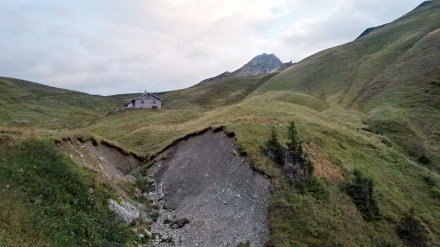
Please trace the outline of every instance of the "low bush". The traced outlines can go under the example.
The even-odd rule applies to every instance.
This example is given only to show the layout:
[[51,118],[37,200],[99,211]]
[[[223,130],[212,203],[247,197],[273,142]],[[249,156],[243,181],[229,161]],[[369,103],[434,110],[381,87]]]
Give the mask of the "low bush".
[[301,194],[310,194],[314,197],[319,200],[325,200],[329,198],[329,192],[327,188],[318,178],[314,177],[311,177],[306,179],[300,180],[295,183],[295,189]]
[[381,214],[379,208],[377,204],[377,199],[374,192],[374,181],[366,177],[361,171],[357,169],[353,171],[353,177],[347,183],[343,184],[342,189],[351,197],[353,202],[356,206],[366,221],[378,220],[381,219]]
[[240,242],[237,246],[238,247],[249,247],[250,245],[250,241],[249,240],[244,243]]
[[422,247],[427,246],[430,238],[429,232],[419,218],[415,216],[415,210],[411,209],[403,218],[400,223],[397,229],[397,232],[399,236],[404,242],[410,246],[418,247]]
[[424,154],[423,154],[419,157],[418,161],[420,161],[418,162],[424,165],[427,165],[431,163],[431,160]]

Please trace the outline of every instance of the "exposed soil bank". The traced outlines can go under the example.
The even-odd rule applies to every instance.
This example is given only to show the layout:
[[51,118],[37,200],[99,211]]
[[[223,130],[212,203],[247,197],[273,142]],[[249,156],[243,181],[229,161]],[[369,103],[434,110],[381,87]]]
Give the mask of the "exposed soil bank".
[[138,157],[132,154],[125,152],[119,148],[105,142],[97,142],[93,140],[84,141],[80,139],[69,139],[62,143],[61,143],[70,156],[76,163],[87,167],[92,170],[99,172],[105,178],[109,180],[115,180],[122,181],[133,178],[129,175],[131,171],[142,164],[142,160]]
[[[254,171],[246,158],[238,155],[234,138],[227,137],[223,131],[215,132],[208,130],[197,136],[181,141],[161,154],[158,158],[158,162],[150,168],[149,172],[154,183],[154,191],[149,194],[161,208],[159,217],[150,229],[157,236],[153,243],[158,246],[236,246],[241,242],[250,241],[251,246],[263,246],[268,239],[270,234],[267,217],[267,202],[269,195],[269,180],[262,175]],[[173,229],[168,222],[175,222],[187,218],[189,223],[178,229]]]

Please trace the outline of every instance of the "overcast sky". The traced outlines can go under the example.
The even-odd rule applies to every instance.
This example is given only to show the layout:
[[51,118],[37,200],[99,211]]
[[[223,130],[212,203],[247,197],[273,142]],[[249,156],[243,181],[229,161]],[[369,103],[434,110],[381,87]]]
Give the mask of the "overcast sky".
[[298,61],[318,51],[354,40],[366,28],[387,23],[410,11],[423,1],[416,0],[251,0],[73,0],[0,0],[0,75],[34,81],[53,86],[104,95],[144,91],[163,91],[188,87],[206,78],[214,76],[227,70],[231,71],[238,68],[255,56],[262,53],[274,53],[283,61]]

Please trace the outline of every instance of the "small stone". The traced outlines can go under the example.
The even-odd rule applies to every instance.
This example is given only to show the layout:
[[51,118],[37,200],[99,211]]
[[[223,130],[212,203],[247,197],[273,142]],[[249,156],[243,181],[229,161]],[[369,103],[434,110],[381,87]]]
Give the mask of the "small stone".
[[136,228],[132,228],[134,229],[131,229],[131,231],[133,234],[137,234],[138,230]]
[[152,233],[146,229],[144,229],[145,236],[149,238],[152,238]]
[[137,236],[139,239],[143,239],[145,236],[142,234],[140,234]]

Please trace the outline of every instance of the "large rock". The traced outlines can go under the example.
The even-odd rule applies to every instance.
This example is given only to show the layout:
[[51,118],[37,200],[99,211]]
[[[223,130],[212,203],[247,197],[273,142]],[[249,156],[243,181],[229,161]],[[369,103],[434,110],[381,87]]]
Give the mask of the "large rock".
[[119,203],[111,199],[109,201],[109,209],[113,212],[114,212],[117,218],[121,221],[126,223],[127,224],[131,224],[140,216],[140,212],[139,211],[136,207],[129,203],[130,202],[123,201]]

